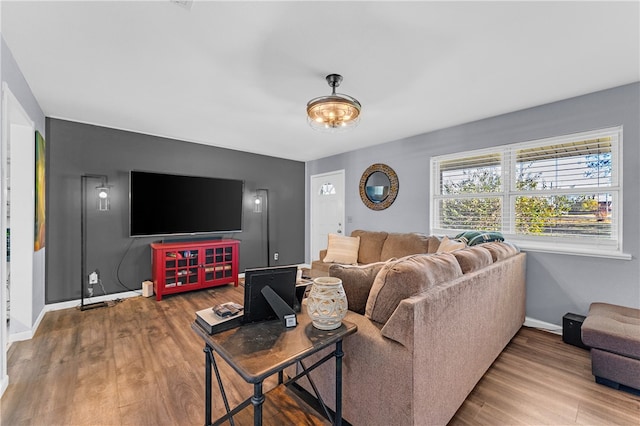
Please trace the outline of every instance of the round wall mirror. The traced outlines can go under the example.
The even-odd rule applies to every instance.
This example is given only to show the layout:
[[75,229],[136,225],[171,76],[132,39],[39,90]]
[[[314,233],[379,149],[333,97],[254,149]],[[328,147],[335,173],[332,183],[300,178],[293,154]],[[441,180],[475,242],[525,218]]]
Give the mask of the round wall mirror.
[[399,187],[398,180],[396,173],[387,165],[378,163],[372,165],[366,169],[361,178],[359,188],[360,195],[363,202],[366,206],[373,210],[383,210],[389,207],[394,201],[397,195]]

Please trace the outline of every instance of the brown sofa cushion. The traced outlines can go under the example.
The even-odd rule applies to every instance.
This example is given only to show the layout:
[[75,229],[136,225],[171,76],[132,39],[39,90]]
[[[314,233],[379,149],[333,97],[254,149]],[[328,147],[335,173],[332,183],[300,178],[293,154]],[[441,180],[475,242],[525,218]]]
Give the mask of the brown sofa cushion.
[[386,323],[400,302],[404,299],[417,294],[431,287],[454,279],[462,276],[462,271],[455,257],[449,253],[440,254],[420,254],[408,256],[385,264],[376,276],[365,307],[365,316],[374,321],[382,324]]
[[329,276],[336,277],[341,279],[348,303],[348,309],[354,312],[364,315],[367,300],[372,286],[376,276],[386,262],[379,262],[361,266],[357,266],[334,264],[329,267]]
[[451,252],[456,258],[464,275],[466,274],[483,268],[493,263],[493,259],[490,251],[483,247],[479,246],[474,246]]
[[494,263],[504,259],[512,256],[519,253],[519,249],[511,243],[503,242],[491,242],[478,245],[478,247],[483,247],[490,251]]
[[381,254],[384,243],[389,233],[383,231],[379,232],[359,230],[354,230],[351,234],[352,237],[360,237],[360,245],[358,253],[358,263],[367,264],[381,261]]
[[399,258],[414,254],[423,253],[429,253],[430,242],[433,240],[428,236],[416,233],[389,233],[384,243],[379,260],[384,261],[394,257]]
[[428,253],[436,253],[441,243],[441,238],[437,236],[433,235],[432,235],[428,237],[429,240],[428,245]]

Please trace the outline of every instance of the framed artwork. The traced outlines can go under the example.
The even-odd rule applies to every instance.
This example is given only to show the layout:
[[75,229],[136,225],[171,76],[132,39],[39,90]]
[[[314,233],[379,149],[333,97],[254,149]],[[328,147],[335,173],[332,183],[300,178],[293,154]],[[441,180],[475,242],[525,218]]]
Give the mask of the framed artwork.
[[37,130],[35,136],[35,221],[34,244],[34,251],[37,251],[45,247],[46,221],[46,201],[45,197],[46,189],[46,144],[45,140]]

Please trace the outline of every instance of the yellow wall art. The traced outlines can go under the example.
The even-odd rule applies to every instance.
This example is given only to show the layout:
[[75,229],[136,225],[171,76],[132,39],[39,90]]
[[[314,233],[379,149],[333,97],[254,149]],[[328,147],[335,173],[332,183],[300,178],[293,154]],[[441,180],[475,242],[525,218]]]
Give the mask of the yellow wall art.
[[45,196],[46,190],[46,144],[45,140],[40,133],[36,130],[35,139],[35,222],[34,245],[34,251],[37,251],[45,247],[46,223],[46,200]]

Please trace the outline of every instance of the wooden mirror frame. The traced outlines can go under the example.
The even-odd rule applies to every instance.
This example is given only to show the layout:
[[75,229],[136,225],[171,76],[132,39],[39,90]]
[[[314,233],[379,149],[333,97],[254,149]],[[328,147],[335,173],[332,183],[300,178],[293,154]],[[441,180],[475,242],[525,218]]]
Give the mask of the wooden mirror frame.
[[[383,210],[389,207],[395,200],[397,196],[399,188],[399,182],[395,171],[385,164],[377,163],[368,167],[362,175],[359,185],[359,190],[360,196],[364,204],[369,208],[373,210]],[[369,198],[366,192],[366,185],[369,177],[376,172],[380,172],[386,175],[390,183],[389,192],[386,198],[378,203]]]

